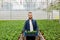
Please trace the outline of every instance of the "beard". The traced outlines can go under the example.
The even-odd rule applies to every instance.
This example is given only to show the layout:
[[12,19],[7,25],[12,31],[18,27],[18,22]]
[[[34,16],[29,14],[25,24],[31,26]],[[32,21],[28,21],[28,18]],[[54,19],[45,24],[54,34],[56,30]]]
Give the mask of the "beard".
[[29,17],[29,19],[32,19],[32,17]]

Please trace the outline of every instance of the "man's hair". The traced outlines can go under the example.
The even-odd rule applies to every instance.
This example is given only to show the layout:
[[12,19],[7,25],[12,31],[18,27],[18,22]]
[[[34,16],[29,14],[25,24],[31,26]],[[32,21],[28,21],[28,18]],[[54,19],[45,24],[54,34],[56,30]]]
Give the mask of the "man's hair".
[[29,12],[27,13],[31,13],[33,12]]

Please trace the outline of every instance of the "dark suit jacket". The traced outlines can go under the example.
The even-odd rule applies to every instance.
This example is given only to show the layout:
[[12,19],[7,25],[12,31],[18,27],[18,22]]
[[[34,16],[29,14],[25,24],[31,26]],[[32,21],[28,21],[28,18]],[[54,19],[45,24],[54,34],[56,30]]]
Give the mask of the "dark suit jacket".
[[[26,20],[23,31],[26,31],[24,30],[30,31],[30,27],[29,20],[30,19]],[[36,22],[37,21],[32,19],[33,29],[34,31],[38,31],[38,27]]]

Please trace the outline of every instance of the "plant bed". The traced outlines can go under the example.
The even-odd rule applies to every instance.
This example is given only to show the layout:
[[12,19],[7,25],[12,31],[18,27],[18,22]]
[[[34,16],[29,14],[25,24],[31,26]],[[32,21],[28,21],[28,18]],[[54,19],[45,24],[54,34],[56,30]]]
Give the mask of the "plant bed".
[[38,31],[31,31],[33,32],[27,31],[25,32],[28,34],[34,34]]

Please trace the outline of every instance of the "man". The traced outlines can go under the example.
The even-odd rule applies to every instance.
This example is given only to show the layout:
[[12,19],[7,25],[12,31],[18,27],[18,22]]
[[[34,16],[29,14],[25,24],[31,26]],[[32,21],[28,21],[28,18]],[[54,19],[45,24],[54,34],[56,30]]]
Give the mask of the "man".
[[[23,31],[25,32],[26,31],[30,31],[30,32],[34,31],[38,31],[38,27],[36,22],[37,21],[33,19],[32,12],[29,12],[28,15],[28,19],[25,23]],[[31,40],[32,39],[33,40],[35,39],[35,37],[31,37],[27,36],[27,40]],[[29,39],[29,38],[30,38],[30,39]]]

